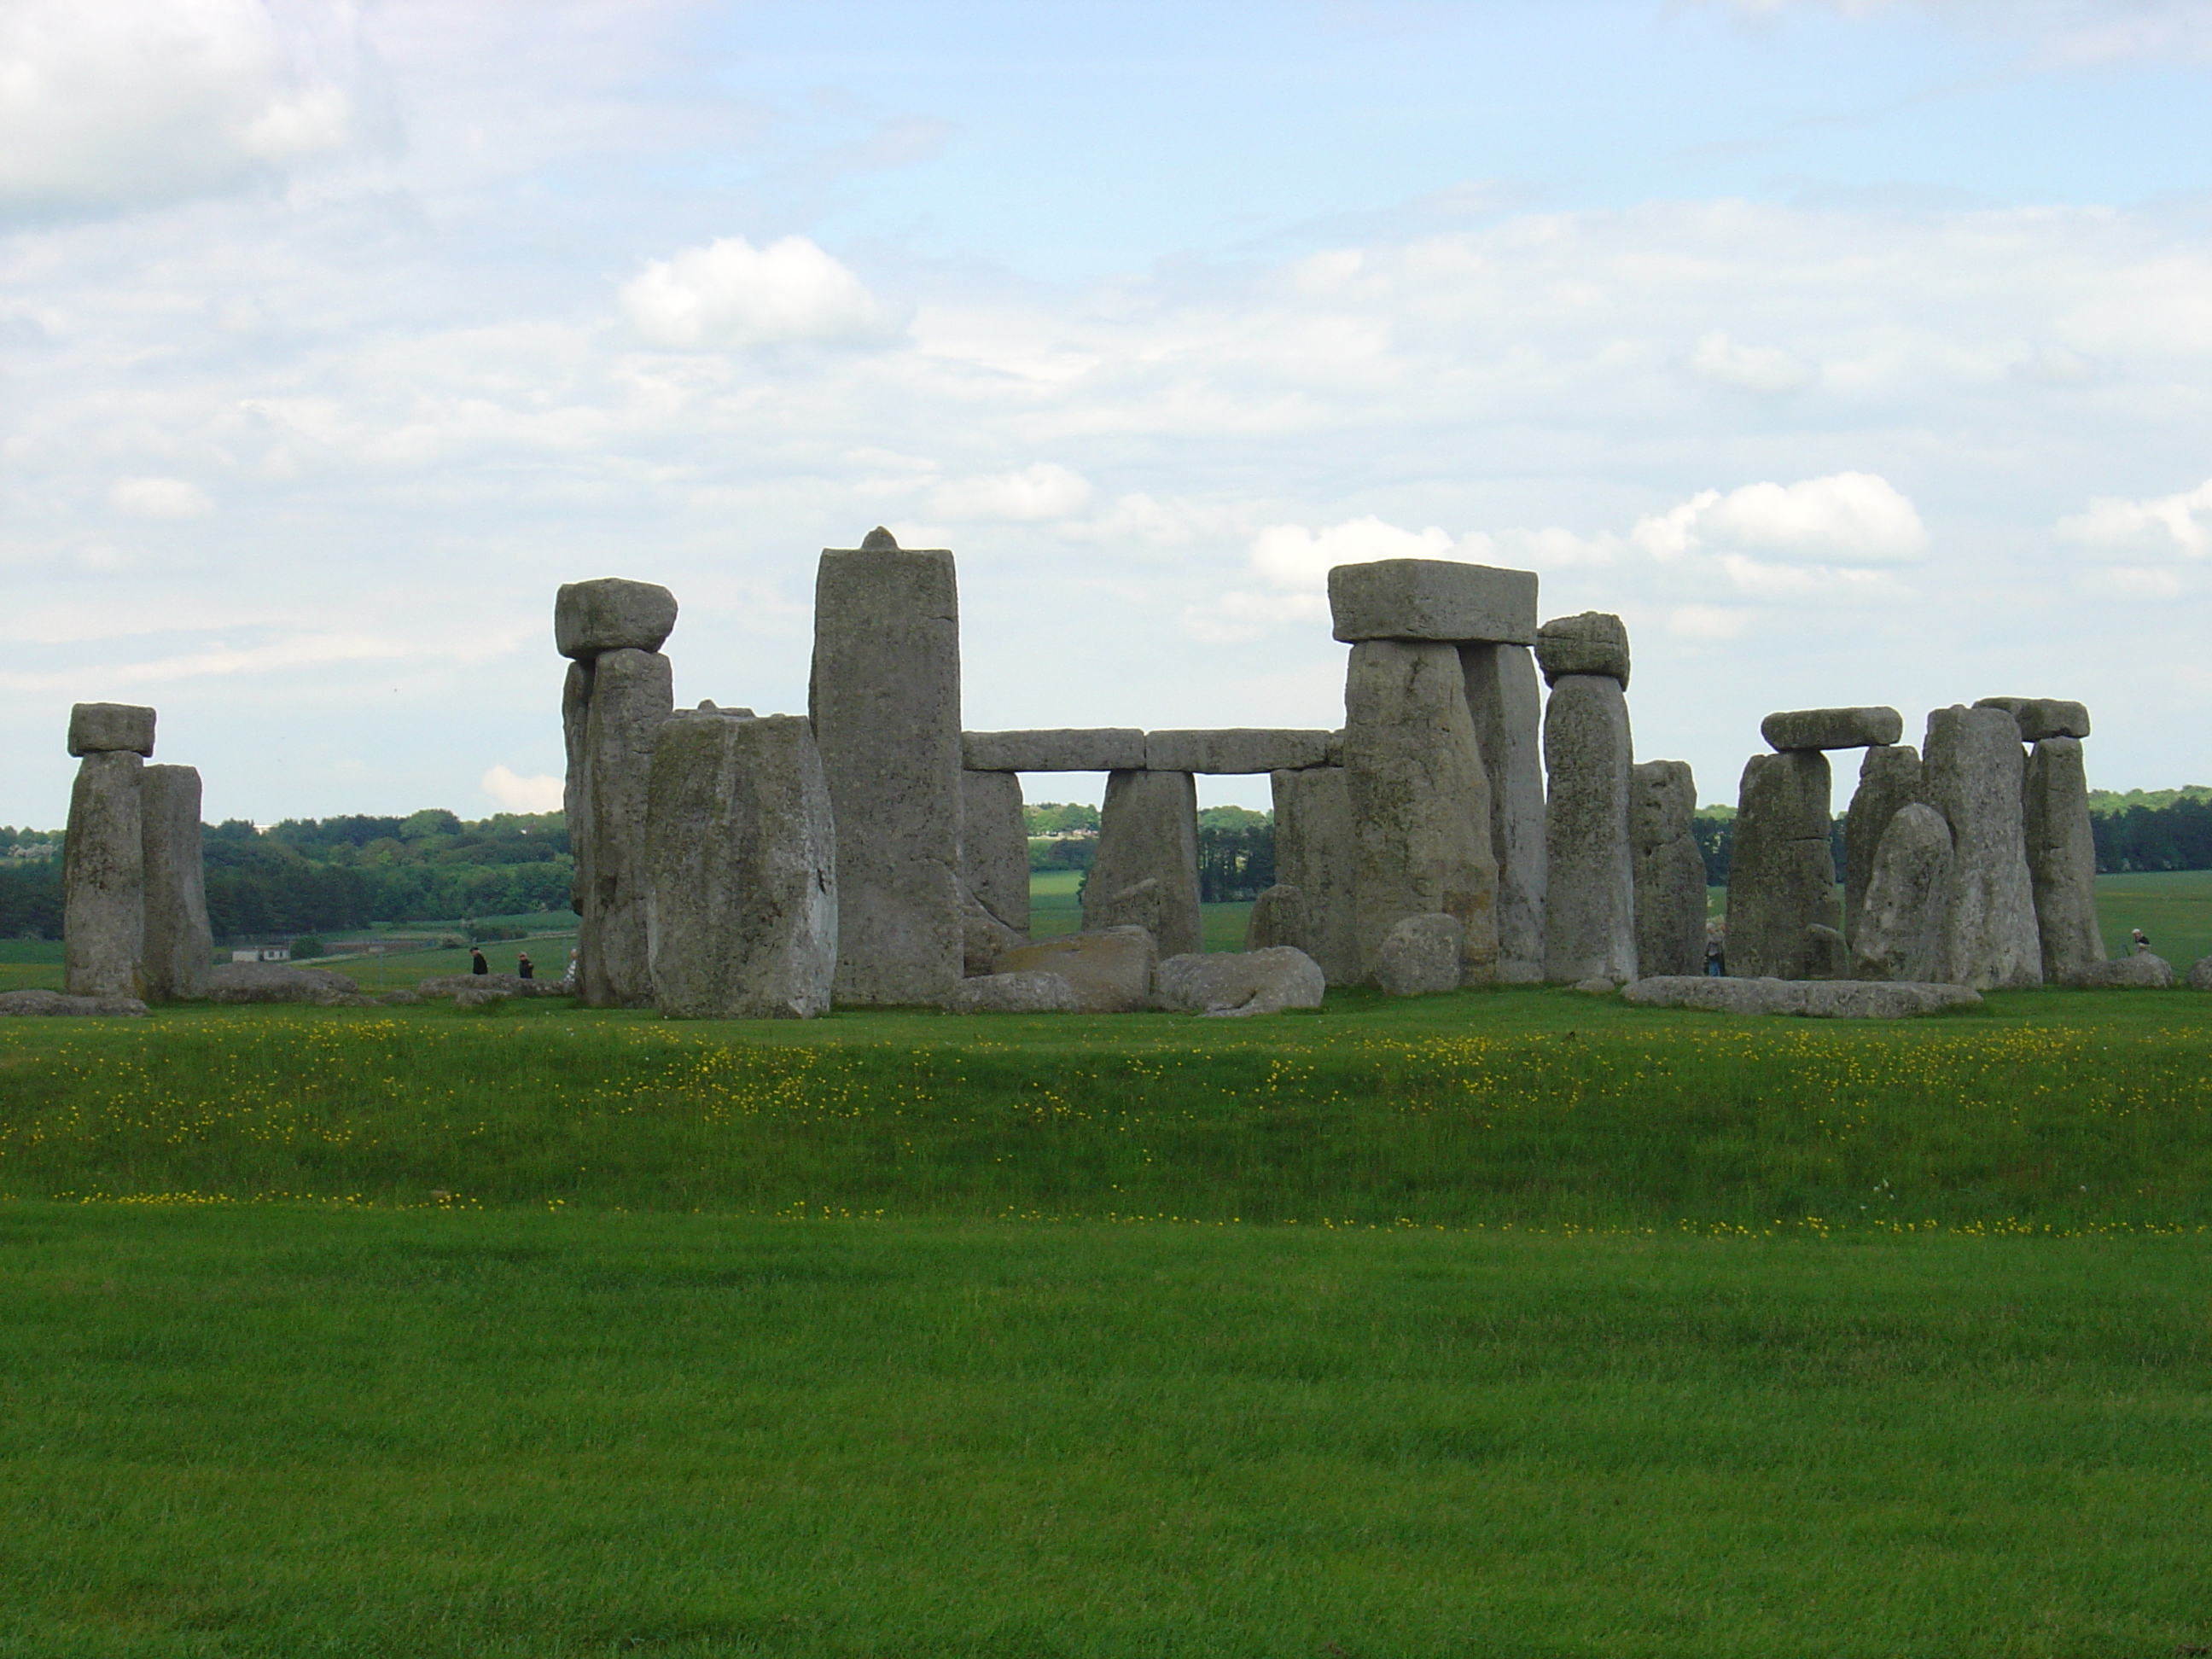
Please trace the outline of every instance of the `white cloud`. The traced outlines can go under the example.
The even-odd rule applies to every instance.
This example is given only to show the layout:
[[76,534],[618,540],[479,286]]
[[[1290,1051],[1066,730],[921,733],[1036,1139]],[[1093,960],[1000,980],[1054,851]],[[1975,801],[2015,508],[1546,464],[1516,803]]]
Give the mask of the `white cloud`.
[[1091,486],[1080,474],[1061,465],[1038,462],[1018,471],[949,482],[932,492],[932,511],[951,520],[995,520],[1023,522],[1070,519],[1084,512],[1091,500]]
[[504,811],[519,813],[543,813],[562,810],[564,799],[563,780],[547,775],[522,776],[501,763],[484,773],[479,782],[481,789]]
[[757,249],[742,237],[724,238],[649,264],[619,292],[621,307],[640,337],[650,345],[686,350],[729,349],[785,343],[870,344],[887,343],[901,333],[902,325],[850,269],[805,237],[793,234]]
[[144,477],[120,480],[110,489],[110,502],[118,511],[132,516],[156,519],[187,519],[212,512],[215,504],[201,487],[185,479],[164,477]]
[[[1439,559],[1472,556],[1458,551],[1454,538],[1434,526],[1418,532],[1401,529],[1370,514],[1316,532],[1291,524],[1266,526],[1250,539],[1247,561],[1254,570],[1281,588],[1325,590],[1328,571],[1337,565],[1406,557]],[[1486,552],[1486,541],[1478,544]]]
[[1671,560],[1710,545],[1746,549],[1785,558],[1830,561],[1850,567],[1917,560],[1928,547],[1924,527],[1912,502],[1879,475],[1853,471],[1808,479],[1785,486],[1769,482],[1744,486],[1725,494],[1706,489],[1667,512],[1638,520],[1631,538],[1658,560]]
[[1723,331],[1705,334],[1689,356],[1690,368],[1701,378],[1741,391],[1770,395],[1798,391],[1811,384],[1816,377],[1815,369],[1781,348],[1754,348],[1740,343]]
[[2169,546],[2185,556],[2201,557],[2212,553],[2212,479],[2191,491],[2139,500],[2104,497],[2093,499],[2086,512],[2060,520],[2056,532],[2066,538],[2101,547]]

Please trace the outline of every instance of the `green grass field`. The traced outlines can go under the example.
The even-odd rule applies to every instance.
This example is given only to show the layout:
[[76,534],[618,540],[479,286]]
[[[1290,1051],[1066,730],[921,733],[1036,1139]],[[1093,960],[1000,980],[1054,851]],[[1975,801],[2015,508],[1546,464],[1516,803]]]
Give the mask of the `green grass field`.
[[[1043,939],[1080,930],[1081,908],[1079,891],[1083,872],[1074,871],[1042,871],[1031,873],[1030,929],[1032,938]],[[1201,935],[1205,951],[1241,951],[1251,903],[1245,902],[1201,906]]]

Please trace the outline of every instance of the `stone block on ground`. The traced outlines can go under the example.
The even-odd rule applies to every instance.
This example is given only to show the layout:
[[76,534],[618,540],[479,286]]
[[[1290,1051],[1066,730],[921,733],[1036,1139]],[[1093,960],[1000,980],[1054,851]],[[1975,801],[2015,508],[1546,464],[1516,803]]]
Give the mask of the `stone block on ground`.
[[1857,783],[1846,812],[1845,860],[1843,930],[1847,942],[1853,942],[1881,839],[1897,811],[1922,798],[1922,768],[1917,749],[1910,745],[1883,745],[1869,747],[1863,756]]
[[359,994],[358,983],[347,975],[326,969],[301,968],[282,963],[232,963],[218,964],[210,972],[207,994],[210,1000],[222,1004],[306,1003],[329,1006]]
[[1506,983],[1529,983],[1543,978],[1545,912],[1547,887],[1545,785],[1542,751],[1543,701],[1533,653],[1526,644],[1468,643],[1459,652],[1468,703],[1489,793],[1491,851],[1497,866],[1496,922],[1498,941],[1497,979]]
[[1084,888],[1083,914],[1085,930],[1140,924],[1116,909],[1126,902],[1121,896],[1147,880],[1158,882],[1158,924],[1152,932],[1164,956],[1195,952],[1203,948],[1197,868],[1197,814],[1194,779],[1189,773],[1133,770],[1110,773],[1105,790],[1094,860]]
[[204,995],[213,960],[212,938],[205,900],[202,837],[202,784],[196,769],[160,764],[145,766],[140,773],[144,893],[144,927],[142,961],[146,998],[153,1001],[193,1000]]
[[1006,772],[1107,771],[1145,769],[1146,763],[1146,734],[1141,728],[1066,728],[963,732],[962,738],[964,767],[969,770]]
[[1158,878],[1148,878],[1101,897],[1085,906],[1085,925],[1093,930],[1117,927],[1141,927],[1158,939],[1161,933],[1163,889]]
[[1038,973],[1058,975],[1071,986],[1082,1012],[1101,1013],[1131,1012],[1148,1006],[1158,951],[1153,937],[1140,927],[1119,927],[1060,936],[1018,947],[1001,956],[994,975]]
[[1043,971],[1017,971],[981,975],[963,980],[940,1000],[939,1006],[947,1013],[999,1013],[1027,1014],[1081,1012],[1082,1005],[1071,982],[1060,974]]
[[2145,951],[2080,965],[2063,982],[2071,989],[2163,989],[2172,988],[2175,976],[2172,963],[2153,953]]
[[1631,840],[1632,738],[1622,684],[1609,675],[1577,673],[1559,677],[1545,711],[1543,741],[1550,785],[1547,810],[1547,896],[1545,980],[1566,985],[1598,976],[1622,983],[1637,977],[1634,858]]
[[1395,996],[1430,994],[1458,989],[1462,984],[1462,925],[1455,915],[1439,912],[1405,916],[1389,930],[1376,957],[1374,981],[1387,994]]
[[1145,768],[1149,770],[1213,775],[1249,775],[1324,765],[1334,734],[1326,731],[1292,729],[1232,728],[1229,729],[1155,731],[1146,733]]
[[146,1003],[135,998],[74,996],[40,988],[29,988],[0,994],[0,1017],[143,1017],[147,1012]]
[[653,744],[672,710],[672,664],[664,655],[626,647],[603,652],[594,662],[585,733],[585,800],[588,811],[589,878],[579,911],[579,979],[581,1001],[593,1007],[648,1007],[653,1001],[647,916],[647,802]]
[[2078,702],[2053,699],[2008,697],[1979,699],[1974,707],[2000,708],[2014,716],[2021,742],[2031,744],[2054,738],[2085,738],[2091,734],[2089,714],[2085,705]]
[[1626,625],[1618,615],[1590,611],[1553,619],[1540,627],[1534,643],[1535,656],[1547,684],[1555,686],[1564,676],[1599,675],[1614,678],[1625,691],[1630,678],[1631,656]]
[[104,752],[127,752],[150,758],[155,748],[156,710],[150,707],[108,703],[80,703],[73,705],[68,732],[68,753],[77,757]]
[[1347,775],[1341,765],[1279,771],[1272,775],[1276,873],[1279,884],[1300,896],[1294,912],[1286,905],[1268,924],[1270,933],[1259,945],[1293,945],[1317,961],[1330,985],[1354,984],[1362,981],[1354,884],[1356,855]]
[[1950,1007],[1978,1006],[1982,998],[1971,989],[1946,984],[1846,981],[1805,981],[1771,978],[1711,977],[1702,975],[1649,977],[1629,985],[1621,994],[1624,1001],[1640,1006],[1692,1009],[1747,1015],[1773,1014],[1841,1018],[1899,1018],[1937,1012]]
[[587,661],[607,651],[629,649],[656,653],[672,632],[678,617],[678,604],[672,592],[660,585],[616,578],[603,578],[562,585],[556,595],[555,625],[556,648],[562,656]]
[[2025,763],[2014,718],[2003,708],[1954,706],[1929,713],[1923,754],[1927,799],[1945,817],[1954,838],[1949,880],[1944,900],[1942,957],[1935,979],[1981,989],[2023,988],[2043,983],[2042,955],[2027,851],[2024,812]]
[[1638,972],[1643,975],[1688,975],[1700,972],[1704,959],[1708,904],[1705,866],[1692,830],[1695,800],[1694,777],[1687,763],[1662,760],[1637,763],[1632,770],[1631,837],[1634,857],[1634,898]]
[[399,988],[386,992],[376,999],[378,1002],[388,1006],[417,1006],[424,1002],[425,998],[418,992],[404,988]]
[[1830,970],[1810,929],[1816,926],[1839,929],[1830,837],[1830,767],[1822,750],[1793,750],[1751,756],[1742,773],[1727,890],[1727,969],[1730,976],[1809,980]]
[[1307,931],[1303,890],[1294,885],[1279,883],[1261,891],[1255,900],[1248,916],[1243,949],[1249,953],[1282,945],[1297,946]]
[[962,891],[963,939],[963,970],[967,978],[991,975],[999,955],[1027,941],[1027,936],[1002,923],[963,883]]
[[966,770],[963,775],[962,878],[966,890],[999,923],[1025,939],[1030,927],[1030,865],[1019,775],[1007,772]]
[[2029,754],[2024,775],[2024,823],[2027,857],[2044,976],[2048,982],[2064,982],[2081,969],[2104,960],[2106,952],[2094,899],[2096,853],[2089,814],[2082,749],[2079,739],[2063,736],[2036,740]]
[[1941,964],[1943,901],[1949,882],[1953,836],[1942,814],[1923,802],[1910,802],[1893,815],[1876,848],[1860,915],[1853,935],[1852,975],[1858,980],[1923,982],[1935,979]]
[[1338,566],[1329,571],[1328,580],[1334,639],[1351,644],[1370,640],[1413,640],[1454,643],[1474,642],[1533,643],[1535,630],[1538,577],[1533,573],[1452,561],[1401,558]]
[[1241,953],[1187,954],[1164,959],[1157,965],[1154,980],[1154,1005],[1165,1012],[1219,1016],[1248,1016],[1321,1007],[1326,985],[1320,969],[1306,953],[1289,945]]
[[64,949],[64,989],[73,996],[141,998],[145,988],[143,958],[145,927],[143,759],[134,750],[91,751],[82,758],[73,785],[62,863]]
[[1903,720],[1898,709],[1884,707],[1821,708],[1771,713],[1761,721],[1761,736],[1777,751],[1800,750],[1840,750],[1896,745],[1903,732]]
[[516,993],[502,988],[481,986],[459,990],[453,994],[453,1000],[456,1007],[465,1010],[480,1010],[490,1008],[515,999]]
[[2212,955],[2197,959],[2188,972],[2186,982],[2190,989],[2212,990]]
[[548,997],[570,994],[573,989],[563,981],[523,978],[515,974],[497,972],[479,975],[467,973],[427,976],[418,981],[414,989],[417,999],[447,997],[471,988],[495,989],[507,994],[527,997]]

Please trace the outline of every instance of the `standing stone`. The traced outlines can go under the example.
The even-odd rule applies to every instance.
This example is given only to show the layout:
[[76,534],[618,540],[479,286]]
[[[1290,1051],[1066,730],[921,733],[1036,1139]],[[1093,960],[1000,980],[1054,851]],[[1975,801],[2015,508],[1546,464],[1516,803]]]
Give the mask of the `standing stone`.
[[1026,940],[1030,925],[1030,867],[1020,778],[1015,772],[970,771],[963,775],[962,871],[967,892],[999,923]]
[[1909,802],[1892,817],[1878,842],[1871,864],[1862,914],[1855,927],[1851,973],[1854,979],[1923,982],[1937,979],[1942,947],[1944,896],[1950,880],[1953,845],[1951,831],[1942,814],[1923,802]]
[[1497,866],[1490,847],[1491,803],[1455,644],[1370,639],[1353,645],[1347,677],[1345,756],[1353,834],[1356,933],[1362,978],[1372,978],[1390,931],[1407,917],[1440,912],[1462,923],[1462,981],[1472,984],[1495,979],[1498,963]]
[[627,647],[601,653],[593,666],[585,740],[584,787],[590,867],[579,931],[580,998],[587,1006],[647,1007],[654,1001],[647,927],[648,793],[654,741],[672,711],[672,667],[666,656]]
[[1830,821],[1831,772],[1826,753],[1814,749],[1752,756],[1743,772],[1732,842],[1727,896],[1727,971],[1730,976],[1800,980],[1827,976],[1834,972],[1833,945],[1839,941]]
[[146,1000],[160,1001],[194,1000],[205,996],[214,954],[205,899],[202,844],[202,781],[195,768],[161,763],[144,767],[140,773],[144,909],[143,960]]
[[1523,644],[1462,644],[1460,654],[1468,705],[1489,791],[1491,846],[1498,867],[1498,980],[1506,982],[1534,982],[1543,978],[1545,910],[1547,890],[1545,787],[1541,743],[1542,701],[1534,656]]
[[73,787],[64,851],[64,964],[66,994],[76,996],[143,998],[146,993],[141,958],[145,929],[143,828],[140,754],[131,749],[95,750],[84,755]]
[[2095,850],[2088,811],[2082,748],[2078,738],[2051,737],[2036,741],[2027,758],[2024,783],[2024,818],[2027,856],[2045,981],[2062,984],[2106,957],[2094,906]]
[[2042,983],[2042,953],[2027,860],[2023,809],[2025,765],[2016,720],[2006,708],[1955,706],[1930,712],[1923,750],[1928,800],[1945,817],[1952,833],[1953,857],[1944,904],[1942,945],[1936,979],[1981,989],[2027,987]]
[[1632,777],[1632,844],[1635,857],[1635,905],[1638,976],[1696,975],[1703,971],[1707,907],[1705,865],[1694,836],[1695,785],[1687,763],[1662,760],[1636,764]]
[[829,1010],[839,931],[834,839],[829,796],[809,722],[797,716],[752,717],[704,709],[676,714],[661,724],[653,744],[649,778],[647,925],[655,1004],[668,1018],[811,1018]]
[[963,774],[957,575],[950,550],[901,550],[889,532],[878,528],[855,550],[823,550],[818,567],[810,708],[836,825],[840,937],[836,993],[837,1002],[856,1006],[934,1004],[963,977],[963,929],[959,884]]
[[566,764],[564,791],[564,823],[568,830],[572,860],[570,908],[580,916],[584,910],[592,871],[590,836],[591,817],[587,770],[589,705],[592,680],[592,664],[573,660],[567,670],[562,695],[562,717]]
[[1277,901],[1266,924],[1271,935],[1259,941],[1262,945],[1291,945],[1304,951],[1320,965],[1328,985],[1348,985],[1361,982],[1354,878],[1355,853],[1348,775],[1341,765],[1276,771],[1272,775],[1276,876],[1281,887],[1297,893],[1296,902]]
[[1863,758],[1857,786],[1847,811],[1845,837],[1845,869],[1843,931],[1847,942],[1854,940],[1881,838],[1898,811],[1923,797],[1923,769],[1918,751],[1911,745],[1883,744],[1868,747]]
[[[1197,869],[1197,830],[1194,777],[1188,772],[1118,770],[1109,774],[1103,805],[1096,856],[1084,886],[1084,925],[1087,932],[1133,924],[1133,915],[1117,902],[1127,892],[1133,903],[1157,905],[1158,922],[1152,930],[1161,957],[1199,952],[1203,949]],[[1158,882],[1157,896],[1134,892],[1148,881]]]
[[1550,661],[1544,663],[1553,687],[1544,720],[1544,749],[1549,781],[1547,820],[1546,980],[1571,985],[1601,978],[1623,984],[1638,978],[1634,867],[1629,823],[1632,739],[1622,684],[1612,674],[1567,672],[1553,675]]

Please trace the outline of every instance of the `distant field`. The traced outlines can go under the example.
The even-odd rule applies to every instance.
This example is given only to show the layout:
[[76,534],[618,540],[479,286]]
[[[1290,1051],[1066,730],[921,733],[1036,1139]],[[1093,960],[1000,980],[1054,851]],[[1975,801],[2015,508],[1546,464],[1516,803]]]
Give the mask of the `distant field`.
[[2153,951],[2185,973],[2194,962],[2212,953],[2212,871],[2119,874],[2097,878],[2097,901],[2100,921],[2109,954],[2118,955],[2129,952],[2129,929],[2139,927],[2150,938]]
[[[1057,870],[1031,872],[1030,902],[1030,930],[1032,938],[1042,939],[1080,931],[1081,908],[1078,892],[1083,872]],[[1201,907],[1203,947],[1208,952],[1242,951],[1250,902],[1206,905]]]

